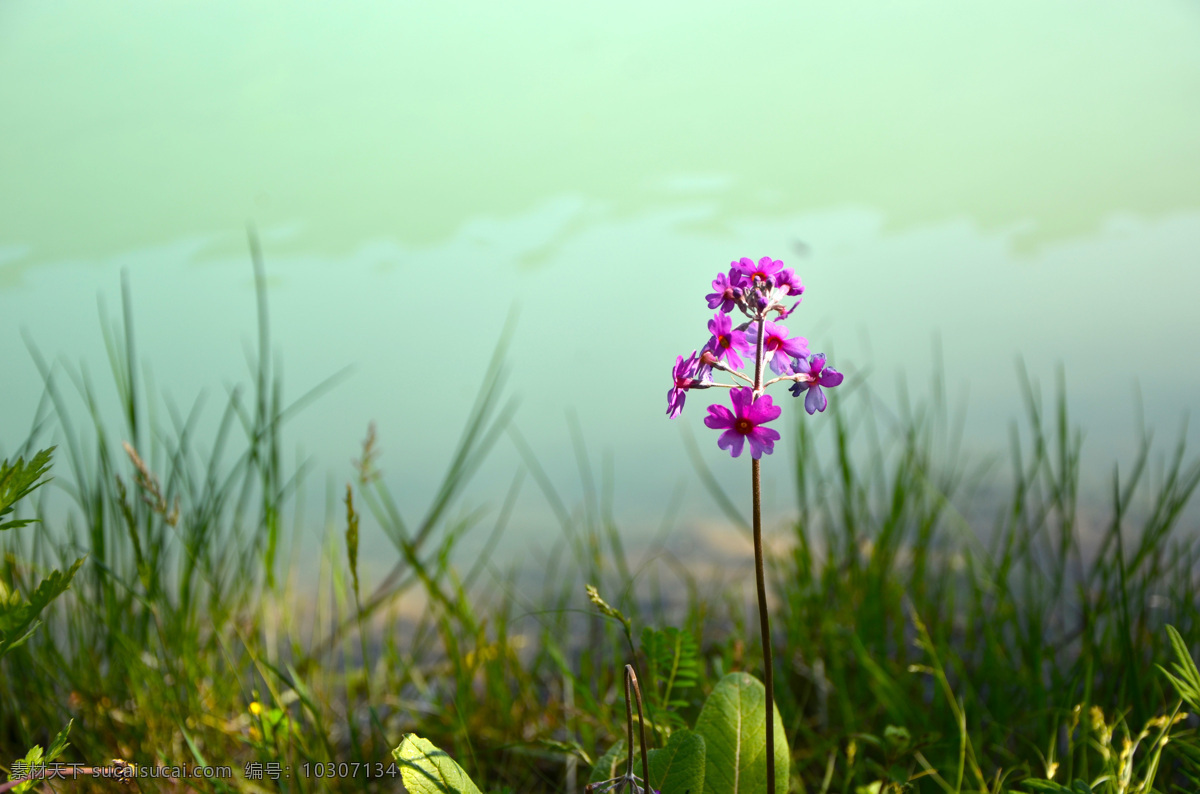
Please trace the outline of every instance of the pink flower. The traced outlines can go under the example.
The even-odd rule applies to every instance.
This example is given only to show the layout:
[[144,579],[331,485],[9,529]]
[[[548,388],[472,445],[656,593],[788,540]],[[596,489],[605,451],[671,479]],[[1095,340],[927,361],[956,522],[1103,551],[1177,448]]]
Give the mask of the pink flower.
[[744,364],[737,351],[750,352],[752,349],[748,342],[744,331],[733,329],[731,318],[725,313],[718,311],[708,323],[708,329],[712,335],[705,347],[713,352],[718,359],[724,358],[729,365],[736,368],[741,368]]
[[800,280],[795,274],[793,269],[789,268],[784,268],[775,277],[775,288],[787,290],[782,294],[787,295],[802,295],[805,290]]
[[832,388],[842,384],[844,375],[832,367],[826,365],[826,357],[822,352],[811,356],[807,359],[801,358],[793,360],[793,369],[803,377],[790,387],[791,393],[798,398],[802,392],[806,392],[805,401],[806,411],[811,415],[819,411],[824,411],[827,406],[827,399],[821,387]]
[[779,260],[773,260],[770,256],[763,257],[756,263],[748,257],[743,257],[739,261],[731,263],[733,269],[741,273],[752,283],[755,278],[765,283],[769,278],[774,283],[773,276],[783,270],[783,263]]
[[708,428],[725,430],[718,440],[719,448],[729,450],[732,457],[737,457],[742,453],[745,441],[749,441],[753,459],[759,459],[764,454],[772,454],[774,442],[782,437],[778,432],[762,425],[779,417],[782,408],[774,405],[770,396],[764,394],[755,401],[751,387],[731,389],[730,395],[734,408],[732,412],[723,405],[710,405],[704,423]]
[[[763,348],[771,369],[778,375],[791,375],[793,371],[788,358],[806,358],[809,354],[807,339],[801,337],[787,338],[788,330],[785,326],[766,321]],[[759,323],[754,323],[748,338],[753,344],[757,343]]]
[[693,388],[707,388],[711,380],[711,366],[702,361],[697,362],[697,354],[695,350],[687,359],[678,355],[676,364],[673,370],[673,386],[668,393],[668,408],[667,413],[670,418],[676,418],[681,414],[686,398],[686,390]]
[[719,273],[717,278],[711,283],[715,292],[706,295],[709,308],[714,309],[720,306],[722,312],[730,313],[740,298],[745,284],[745,279],[737,270],[731,270],[729,274]]

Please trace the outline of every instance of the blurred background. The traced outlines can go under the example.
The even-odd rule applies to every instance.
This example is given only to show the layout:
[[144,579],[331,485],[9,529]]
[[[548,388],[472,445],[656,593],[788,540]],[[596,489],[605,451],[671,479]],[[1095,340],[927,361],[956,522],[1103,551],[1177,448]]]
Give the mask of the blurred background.
[[[880,408],[900,410],[902,386],[916,404],[940,382],[965,415],[963,445],[972,455],[1006,454],[1010,426],[1023,415],[1019,360],[1049,401],[1060,366],[1073,419],[1084,429],[1085,480],[1100,492],[1112,466],[1133,456],[1143,418],[1165,454],[1181,436],[1196,445],[1198,429],[1180,424],[1200,403],[1200,5],[1191,0],[1011,2],[984,6],[939,0],[844,5],[668,3],[427,3],[41,2],[5,0],[0,18],[0,455],[10,454],[28,437],[44,387],[25,338],[59,368],[88,371],[116,424],[116,402],[99,317],[121,318],[121,272],[128,273],[138,363],[160,394],[157,425],[207,395],[200,427],[214,429],[232,386],[250,381],[257,320],[247,225],[260,234],[267,277],[272,343],[287,403],[350,364],[350,373],[288,421],[289,460],[310,460],[311,535],[323,533],[325,495],[349,480],[369,421],[377,422],[383,476],[410,517],[420,514],[447,464],[506,319],[515,308],[508,391],[520,400],[513,422],[570,508],[583,494],[570,418],[624,533],[633,540],[661,530],[683,542],[725,522],[693,469],[682,434],[691,429],[708,464],[748,513],[748,461],[730,459],[701,422],[709,393],[692,393],[682,419],[665,418],[671,364],[705,342],[709,282],[735,258],[770,255],[795,268],[808,290],[788,325],[848,376],[831,399],[870,394]],[[542,494],[525,487],[500,556],[512,557],[555,536],[557,524]],[[468,505],[497,508],[522,457],[505,436],[469,488]],[[764,465],[767,523],[777,528],[797,513],[787,446]],[[821,423],[777,387],[785,424]]]

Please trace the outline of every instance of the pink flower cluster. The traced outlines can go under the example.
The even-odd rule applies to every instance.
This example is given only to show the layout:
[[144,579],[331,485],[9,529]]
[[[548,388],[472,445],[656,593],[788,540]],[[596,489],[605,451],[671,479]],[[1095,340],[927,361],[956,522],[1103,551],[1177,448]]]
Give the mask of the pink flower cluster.
[[[840,385],[844,375],[826,364],[824,354],[810,354],[806,338],[789,336],[788,328],[766,318],[773,312],[777,321],[785,319],[798,307],[804,288],[794,271],[768,256],[755,261],[745,257],[732,263],[728,273],[719,273],[712,283],[714,291],[706,296],[709,308],[718,310],[708,323],[709,339],[699,351],[693,351],[689,357],[678,356],[673,371],[673,385],[668,394],[668,417],[680,416],[689,390],[717,387],[731,388],[732,411],[723,405],[710,405],[704,422],[709,428],[723,430],[717,445],[738,458],[748,441],[753,459],[772,452],[780,433],[763,425],[779,417],[781,410],[764,391],[766,386],[779,381],[790,381],[793,396],[805,395],[805,407],[809,414],[824,410],[828,401],[822,389]],[[713,382],[713,369],[727,373],[751,385],[741,387]],[[738,371],[744,366],[743,353],[754,361],[754,379]],[[731,315],[736,307],[748,320],[735,327]],[[763,384],[763,364],[767,364],[777,377]],[[798,299],[787,309],[785,300],[793,295]]]

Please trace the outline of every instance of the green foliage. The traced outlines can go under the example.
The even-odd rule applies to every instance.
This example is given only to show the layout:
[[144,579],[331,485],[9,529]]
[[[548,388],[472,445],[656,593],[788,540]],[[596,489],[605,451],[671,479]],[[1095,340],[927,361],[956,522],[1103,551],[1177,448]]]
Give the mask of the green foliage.
[[[704,794],[745,794],[761,792],[766,782],[765,711],[766,692],[762,683],[746,673],[729,673],[720,680],[709,696],[697,719],[695,730],[704,740],[706,751]],[[775,738],[776,794],[787,794],[791,756],[780,713],[775,708]]]
[[621,766],[627,762],[625,739],[619,739],[600,757],[592,767],[588,783],[598,783],[615,778],[621,774]]
[[697,685],[700,670],[699,649],[691,633],[671,626],[660,630],[645,626],[641,635],[641,650],[646,662],[649,686],[643,691],[649,695],[648,703],[652,717],[656,724],[664,720],[670,730],[686,724],[679,710],[686,708],[690,702],[681,694]]
[[[697,733],[684,728],[673,732],[665,747],[650,750],[647,755],[650,778],[650,788],[664,794],[702,793],[706,763],[706,752],[704,738]],[[628,759],[624,739],[618,739],[593,767],[589,779],[591,785],[615,780],[626,773]],[[635,757],[635,774],[640,773]]]
[[1175,627],[1168,625],[1166,629],[1174,651],[1176,660],[1172,665],[1172,673],[1159,665],[1158,667],[1171,682],[1182,699],[1195,711],[1200,711],[1200,673],[1183,639]]
[[427,740],[409,733],[392,753],[396,762],[401,768],[402,781],[409,794],[480,794],[480,790],[460,766],[445,752],[439,749]]
[[[12,512],[16,502],[49,481],[40,479],[49,469],[54,446],[40,451],[27,463],[19,456],[12,465],[7,459],[0,463],[0,519]],[[14,529],[33,523],[38,519],[0,521],[0,530]]]
[[71,582],[85,559],[79,558],[64,572],[55,570],[38,584],[28,601],[24,601],[15,590],[10,592],[6,598],[0,597],[0,657],[24,643],[40,624],[38,617],[49,604],[67,590]]
[[[67,571],[54,570],[36,586],[28,600],[23,599],[16,589],[9,589],[0,582],[0,659],[27,641],[41,624],[39,617],[49,604],[65,592],[85,559],[79,557]],[[54,446],[35,453],[28,464],[20,457],[11,465],[7,459],[0,463],[0,518],[12,512],[16,502],[48,482],[43,477],[50,468]],[[33,745],[22,760],[13,764],[14,770],[26,769],[49,763],[59,758],[68,745],[67,738],[73,719],[55,738],[44,753],[41,745]],[[0,521],[0,530],[14,529],[34,523],[38,519]],[[18,793],[30,790],[38,782],[29,780],[11,789]]]
[[[54,570],[38,584],[27,601],[14,589],[0,589],[0,658],[25,642],[40,625],[39,616],[52,601],[66,591],[83,561],[80,557],[66,572]],[[47,482],[41,478],[49,470],[54,446],[37,452],[28,464],[20,457],[12,465],[6,460],[0,463],[0,517],[11,513],[16,502]],[[0,530],[16,528],[28,525],[37,519],[11,520],[0,524]]]
[[[8,777],[9,781],[31,776],[30,773],[36,768],[50,764],[58,760],[69,745],[67,738],[74,720],[70,720],[67,724],[55,737],[46,751],[39,745],[35,745],[26,753],[25,757],[14,762]],[[12,794],[22,794],[33,789],[44,781],[35,778],[20,783],[11,789]]]
[[[744,794],[761,791],[766,779],[765,734],[765,689],[760,681],[745,673],[730,673],[721,679],[705,701],[694,730],[675,730],[664,747],[648,751],[650,787],[666,794]],[[628,761],[624,739],[617,741],[595,764],[589,782],[593,784],[620,778]],[[776,708],[776,794],[786,794],[790,759],[781,719]],[[668,632],[658,632],[659,639],[672,635]]]
[[1027,780],[1020,784],[1030,792],[1036,792],[1040,794],[1094,794],[1094,790],[1083,780],[1074,780],[1069,787],[1045,780]]
[[703,794],[706,766],[706,746],[704,738],[698,733],[684,729],[673,732],[665,747],[652,750],[648,755],[650,788],[664,794]]

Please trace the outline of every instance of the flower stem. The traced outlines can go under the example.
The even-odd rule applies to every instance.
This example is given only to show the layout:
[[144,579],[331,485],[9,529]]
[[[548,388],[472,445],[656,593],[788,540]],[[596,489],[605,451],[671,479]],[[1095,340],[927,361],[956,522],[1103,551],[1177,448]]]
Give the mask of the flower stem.
[[[752,508],[753,538],[755,557],[755,571],[764,666],[764,680],[766,699],[765,708],[766,774],[766,794],[775,794],[774,721],[774,702],[772,648],[765,582],[761,519],[761,490],[760,459],[752,457]],[[755,363],[754,396],[758,397],[763,389],[763,375],[765,328],[765,311],[758,316],[759,326],[756,345]]]
[[752,459],[753,540],[755,555],[755,570],[763,654],[766,701],[765,705],[766,721],[765,732],[767,771],[767,794],[774,794],[775,788],[773,667],[771,634],[766,596],[761,518],[761,494],[760,459]]
[[640,748],[643,772],[643,785],[645,794],[651,794],[648,767],[645,725],[641,692],[634,669],[629,663],[625,667],[627,716],[629,723],[629,760],[628,771],[629,777],[633,776],[632,726],[631,695],[631,687],[637,699],[638,716],[639,720]]

